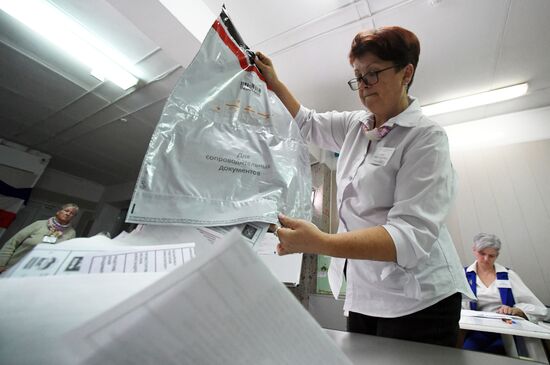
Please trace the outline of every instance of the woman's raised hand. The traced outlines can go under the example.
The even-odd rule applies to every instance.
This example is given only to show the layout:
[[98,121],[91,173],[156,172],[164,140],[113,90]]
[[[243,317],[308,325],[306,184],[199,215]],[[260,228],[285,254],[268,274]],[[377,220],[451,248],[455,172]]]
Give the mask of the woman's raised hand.
[[266,80],[266,82],[269,87],[273,87],[279,81],[272,62],[271,59],[266,56],[260,52],[256,52],[255,62],[257,66]]

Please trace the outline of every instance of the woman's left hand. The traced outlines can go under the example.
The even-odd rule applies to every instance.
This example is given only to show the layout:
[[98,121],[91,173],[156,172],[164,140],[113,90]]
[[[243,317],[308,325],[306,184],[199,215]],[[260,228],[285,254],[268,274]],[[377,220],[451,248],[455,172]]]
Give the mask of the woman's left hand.
[[504,305],[501,306],[501,307],[497,309],[497,313],[509,315],[519,316],[525,318],[526,318],[526,316],[524,312],[520,309],[515,307],[511,307]]
[[283,255],[295,253],[319,253],[322,246],[326,241],[328,234],[321,231],[313,224],[307,221],[300,219],[295,219],[279,214],[279,220],[282,226],[276,230],[276,233],[280,242],[277,246],[277,252],[279,255]]

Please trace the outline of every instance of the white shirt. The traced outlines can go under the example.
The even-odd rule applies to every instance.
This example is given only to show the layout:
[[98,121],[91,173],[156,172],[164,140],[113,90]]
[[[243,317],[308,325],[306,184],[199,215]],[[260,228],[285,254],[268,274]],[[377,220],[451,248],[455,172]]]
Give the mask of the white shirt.
[[[345,314],[351,311],[379,317],[398,317],[419,311],[457,292],[473,296],[465,278],[464,272],[444,221],[449,211],[456,185],[454,170],[451,165],[447,138],[444,130],[422,114],[418,101],[411,98],[411,103],[405,111],[387,121],[386,125],[396,127],[380,141],[373,140],[367,153],[369,141],[361,127],[361,122],[367,122],[373,115],[367,111],[317,113],[302,106],[295,118],[299,125],[304,138],[324,149],[340,153],[337,165],[337,204],[339,215],[339,232],[350,231],[376,226],[383,226],[393,238],[397,253],[397,263],[348,259],[346,298],[344,306]],[[345,259],[332,258],[329,270],[329,280],[334,296],[338,296],[342,281]]]
[[[545,306],[522,281],[518,274],[511,270],[507,269],[503,266],[496,263],[494,264],[496,272],[508,272],[508,280],[511,287],[515,302],[514,306],[522,310],[527,316],[529,320],[536,322],[545,318],[547,314],[547,309]],[[494,280],[488,287],[477,277],[476,280],[477,310],[491,312],[496,312],[502,305],[499,289],[499,280]],[[467,271],[475,271],[477,276],[477,261],[467,268]],[[470,309],[469,302],[471,302],[467,300],[463,302],[463,309]]]

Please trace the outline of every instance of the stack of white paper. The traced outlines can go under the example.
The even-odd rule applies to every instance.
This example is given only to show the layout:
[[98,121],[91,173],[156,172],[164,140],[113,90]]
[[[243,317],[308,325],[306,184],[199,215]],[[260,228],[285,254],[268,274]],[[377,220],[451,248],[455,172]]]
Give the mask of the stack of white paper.
[[[349,364],[348,360],[310,315],[292,295],[273,275],[238,232],[232,231],[209,251],[159,278],[157,274],[114,274],[0,279],[0,317],[3,333],[0,337],[0,358],[7,363],[134,364]],[[120,303],[126,294],[134,293],[140,288],[144,289]],[[56,338],[65,333],[61,342]],[[91,278],[106,278],[100,282]]]
[[281,282],[294,286],[299,284],[303,254],[280,256],[276,255],[277,236],[266,232],[269,225],[260,223],[247,223],[229,227],[154,226],[150,225],[140,226],[130,233],[124,232],[112,239],[100,234],[89,238],[77,238],[54,245],[48,244],[37,245],[18,265],[2,275],[2,278],[11,277],[34,276],[65,275],[117,272],[125,273],[148,272],[166,272],[194,258],[207,252],[229,232],[231,228],[238,230],[243,238],[253,249]]
[[477,326],[493,327],[498,331],[504,333],[512,331],[520,331],[535,332],[550,335],[550,331],[544,327],[531,322],[521,317],[490,312],[466,310],[462,310],[461,315],[460,324],[465,329],[468,325],[475,326],[469,329],[481,330],[481,328],[473,328]]
[[63,339],[64,334],[105,311],[151,284],[164,274],[152,273],[138,274],[100,274],[65,276],[47,276],[0,279],[0,364],[26,364],[57,365],[65,363],[70,350]]
[[279,242],[277,237],[271,233],[266,233],[268,225],[255,222],[226,227],[206,227],[172,226],[142,225],[130,233],[118,236],[113,239],[114,244],[143,245],[149,245],[153,242],[167,244],[184,242],[194,242],[196,255],[199,256],[208,251],[228,233],[230,228],[238,230],[243,238],[260,257],[262,261],[281,282],[294,286],[299,285],[303,254],[295,254],[283,256],[278,256],[276,252],[276,246]]
[[63,275],[93,274],[100,273],[128,273],[167,272],[195,258],[194,243],[184,243],[180,244],[128,247],[109,245],[96,245],[90,248],[80,247],[76,245],[66,246],[46,244],[39,244],[15,267],[5,274],[10,277]]

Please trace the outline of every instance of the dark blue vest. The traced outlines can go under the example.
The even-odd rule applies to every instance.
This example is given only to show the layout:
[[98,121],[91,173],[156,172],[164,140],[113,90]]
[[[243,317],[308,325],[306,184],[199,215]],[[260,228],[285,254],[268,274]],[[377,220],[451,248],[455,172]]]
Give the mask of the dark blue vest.
[[[498,288],[500,295],[502,304],[511,307],[515,305],[514,297],[511,288]],[[474,294],[477,298],[477,287],[476,280],[477,276],[475,271],[468,272],[466,267],[465,272],[467,280]],[[508,272],[497,272],[496,274],[497,280],[509,280]],[[472,301],[470,303],[470,310],[477,310],[477,303]]]

